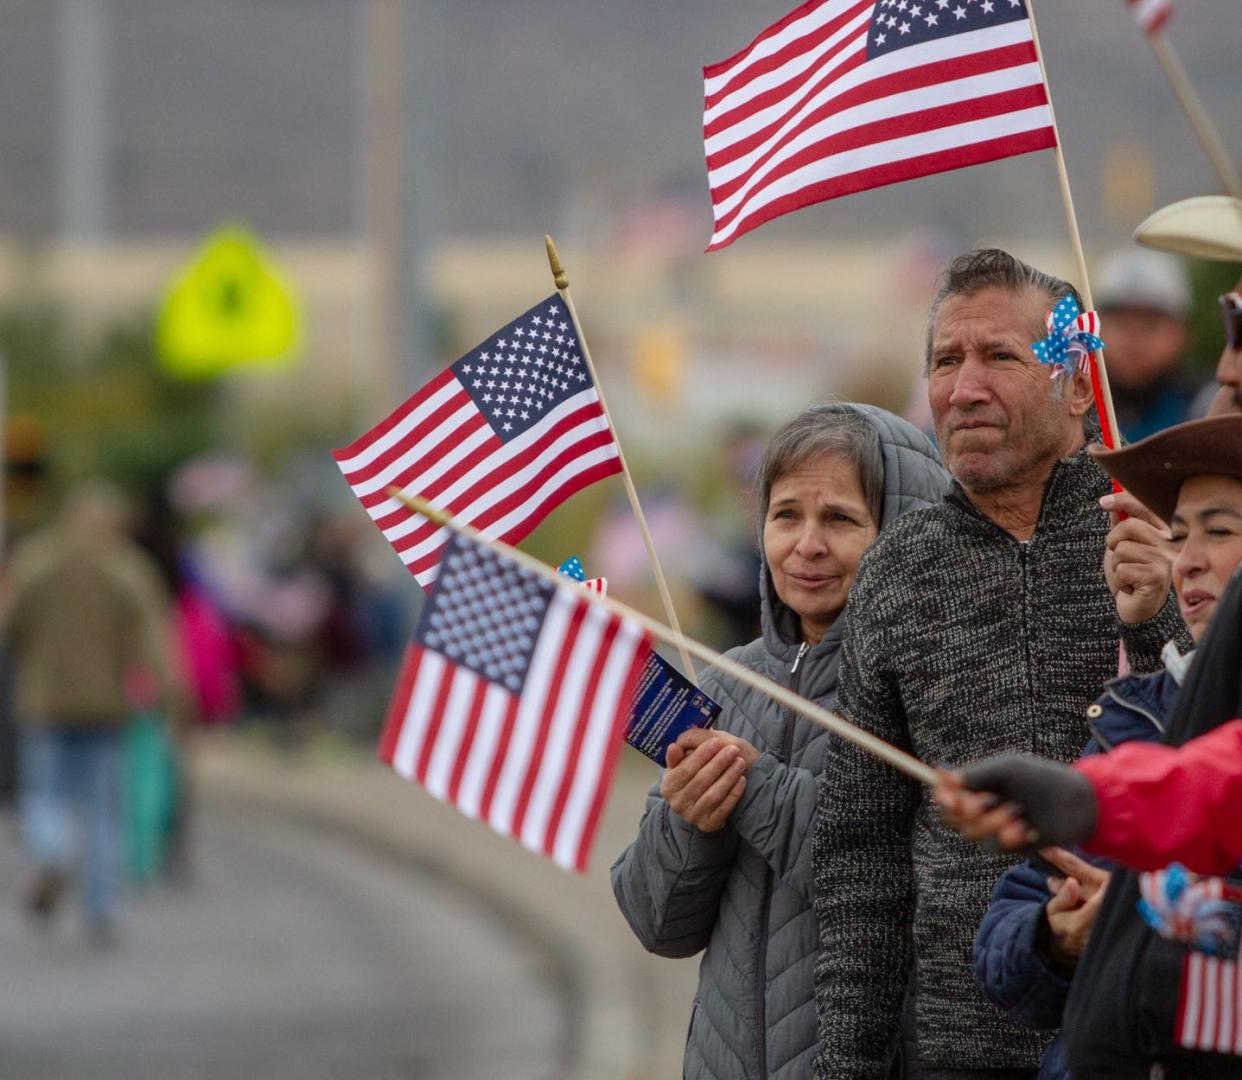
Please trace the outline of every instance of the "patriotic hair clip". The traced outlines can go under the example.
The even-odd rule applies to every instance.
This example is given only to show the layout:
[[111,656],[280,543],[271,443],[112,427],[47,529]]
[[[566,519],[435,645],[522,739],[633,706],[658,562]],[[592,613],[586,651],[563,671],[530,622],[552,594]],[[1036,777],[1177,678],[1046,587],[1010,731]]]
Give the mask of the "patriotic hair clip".
[[1040,363],[1052,366],[1051,378],[1062,374],[1072,375],[1075,370],[1088,371],[1090,353],[1104,349],[1104,341],[1098,336],[1099,318],[1095,311],[1080,312],[1077,302],[1072,295],[1063,297],[1046,317],[1047,336],[1031,346]]

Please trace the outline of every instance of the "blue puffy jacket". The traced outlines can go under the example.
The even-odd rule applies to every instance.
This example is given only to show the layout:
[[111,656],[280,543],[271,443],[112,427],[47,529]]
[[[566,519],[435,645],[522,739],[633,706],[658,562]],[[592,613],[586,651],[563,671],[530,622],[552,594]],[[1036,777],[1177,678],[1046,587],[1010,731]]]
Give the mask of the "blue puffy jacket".
[[[1018,1025],[1045,1030],[1060,1028],[1071,979],[1056,971],[1037,945],[1044,918],[1044,908],[1052,895],[1047,887],[1048,870],[1029,860],[1012,868],[1000,879],[974,941],[973,957],[976,981],[983,995]],[[1103,695],[1087,710],[1092,736],[1082,756],[1107,751],[1124,742],[1139,740],[1154,742],[1160,738],[1178,693],[1178,682],[1166,669],[1152,674],[1124,676],[1108,684]],[[1070,1080],[1059,1035],[1041,1059],[1039,1080]],[[1105,859],[1089,858],[1096,865],[1109,866]]]

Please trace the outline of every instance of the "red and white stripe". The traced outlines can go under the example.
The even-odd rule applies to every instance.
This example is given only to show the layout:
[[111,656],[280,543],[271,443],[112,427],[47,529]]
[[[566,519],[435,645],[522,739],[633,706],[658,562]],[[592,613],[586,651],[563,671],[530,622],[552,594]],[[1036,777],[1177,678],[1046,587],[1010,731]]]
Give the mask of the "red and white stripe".
[[1144,32],[1150,35],[1160,31],[1172,14],[1172,0],[1126,0],[1134,17]]
[[[1184,958],[1178,1010],[1174,1030],[1176,1044],[1192,1050],[1242,1055],[1242,967],[1236,962],[1192,951]],[[1220,877],[1204,880],[1209,899],[1222,899],[1237,891]],[[1154,889],[1163,891],[1163,872],[1142,876],[1151,878]]]
[[379,755],[404,777],[423,785],[431,794],[568,869],[584,872],[610,785],[637,681],[651,644],[639,625],[589,601],[575,585],[559,586],[548,610],[520,697],[451,662],[436,651],[414,644],[408,652],[381,740]]
[[559,404],[530,429],[506,444],[498,437],[450,368],[439,374],[386,419],[349,446],[332,452],[351,488],[416,579],[426,588],[436,579],[439,556],[449,534],[386,493],[390,485],[422,498],[480,531],[484,537],[512,543],[524,538],[548,513],[575,492],[603,478],[622,472],[619,449],[593,385]]
[[1179,1007],[1175,1027],[1175,1037],[1177,1044],[1188,1049],[1237,1055],[1242,1055],[1242,967],[1235,961],[1226,960],[1191,951],[1184,959]]
[[707,251],[718,249],[771,218],[818,201],[937,172],[1055,146],[1053,122],[1028,20],[1009,22],[896,50],[867,61],[867,30],[875,5],[872,0],[810,0],[767,30],[735,57],[705,68],[705,148],[715,227]]

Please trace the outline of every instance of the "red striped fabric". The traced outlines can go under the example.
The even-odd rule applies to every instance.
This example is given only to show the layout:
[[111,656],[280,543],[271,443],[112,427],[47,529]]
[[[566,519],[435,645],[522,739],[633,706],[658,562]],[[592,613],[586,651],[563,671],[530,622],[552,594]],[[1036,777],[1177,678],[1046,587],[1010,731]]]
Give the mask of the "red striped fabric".
[[1179,1008],[1175,1026],[1175,1037],[1177,1044],[1187,1049],[1236,1055],[1242,1055],[1242,969],[1236,961],[1225,960],[1198,952],[1189,952],[1183,962]]
[[478,529],[485,537],[513,543],[528,535],[550,511],[581,488],[622,471],[619,448],[580,353],[580,345],[558,302],[548,301],[522,316],[433,379],[385,419],[350,445],[332,453],[356,496],[420,584],[427,588],[434,580],[447,533],[387,494],[389,486],[422,498]]
[[707,251],[720,249],[767,220],[812,203],[920,176],[1055,146],[1051,114],[1022,0],[810,0],[762,33],[734,58],[705,67],[705,150],[715,226]]
[[[433,795],[570,870],[584,872],[611,782],[640,671],[651,646],[641,627],[592,601],[588,592],[568,579],[551,592],[518,693],[450,656],[452,647],[433,648],[423,620],[408,651],[380,741],[379,754],[398,774],[425,787]],[[470,598],[456,608],[457,622],[442,634],[469,647],[495,627],[470,625]],[[428,604],[452,604],[443,593],[461,588],[456,570],[445,574]],[[479,616],[497,618],[494,609]]]
[[1145,33],[1152,34],[1161,30],[1172,14],[1172,0],[1126,0],[1136,20]]

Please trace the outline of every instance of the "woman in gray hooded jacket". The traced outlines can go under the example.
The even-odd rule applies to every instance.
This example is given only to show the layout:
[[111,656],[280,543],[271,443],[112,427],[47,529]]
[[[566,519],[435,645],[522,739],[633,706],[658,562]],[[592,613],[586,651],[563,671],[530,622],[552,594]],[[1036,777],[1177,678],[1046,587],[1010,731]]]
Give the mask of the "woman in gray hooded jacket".
[[[766,696],[712,670],[704,673],[701,687],[724,707],[713,729],[688,731],[669,751],[666,771],[649,796],[637,837],[611,869],[617,904],[645,948],[664,957],[688,957],[704,950],[684,1061],[684,1076],[696,1080],[735,1078],[789,1080],[810,1076],[817,1034],[813,976],[819,937],[812,901],[811,824],[829,736],[825,730],[786,710]],[[860,557],[879,530],[902,513],[938,502],[949,480],[930,441],[911,424],[875,406],[836,403],[809,408],[774,436],[761,467],[758,504],[761,548],[762,637],[728,655],[827,708],[835,702],[843,610]]]

